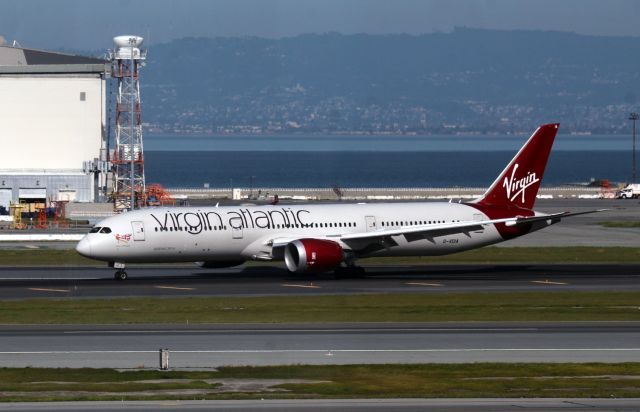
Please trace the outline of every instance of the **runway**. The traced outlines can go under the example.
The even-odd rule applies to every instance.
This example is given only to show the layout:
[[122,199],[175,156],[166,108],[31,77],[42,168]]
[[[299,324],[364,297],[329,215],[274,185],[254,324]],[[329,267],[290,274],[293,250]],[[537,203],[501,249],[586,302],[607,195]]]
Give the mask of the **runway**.
[[213,368],[225,365],[340,364],[512,362],[633,362],[640,357],[640,322],[568,322],[564,323],[518,322],[477,323],[401,323],[301,324],[270,325],[260,324],[84,326],[0,326],[0,363],[5,367],[30,367],[158,368],[158,349],[170,349],[171,368]]
[[130,278],[125,283],[113,280],[113,269],[89,267],[15,268],[0,267],[0,299],[44,298],[57,297],[102,298],[144,296],[256,296],[383,293],[433,293],[450,292],[572,290],[579,291],[618,291],[640,290],[640,264],[613,265],[586,264],[528,265],[471,264],[465,265],[396,266],[365,266],[367,273],[364,277],[337,279],[331,276],[291,276],[284,269],[274,266],[250,266],[228,269],[202,269],[192,266],[132,267],[129,271]]

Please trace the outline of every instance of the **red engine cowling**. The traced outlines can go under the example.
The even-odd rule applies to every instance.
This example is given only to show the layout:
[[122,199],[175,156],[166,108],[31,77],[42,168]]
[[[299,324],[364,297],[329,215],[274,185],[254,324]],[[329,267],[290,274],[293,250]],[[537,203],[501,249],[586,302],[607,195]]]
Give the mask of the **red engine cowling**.
[[342,247],[337,243],[332,241],[315,239],[297,239],[287,244],[284,253],[285,264],[291,272],[300,273],[315,273],[327,271],[334,269],[339,266],[344,259],[344,253]]

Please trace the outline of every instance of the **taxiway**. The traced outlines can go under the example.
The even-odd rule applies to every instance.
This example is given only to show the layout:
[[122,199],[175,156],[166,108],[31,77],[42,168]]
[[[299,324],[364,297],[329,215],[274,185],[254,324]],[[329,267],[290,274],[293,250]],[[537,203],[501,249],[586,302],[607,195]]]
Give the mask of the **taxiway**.
[[633,362],[640,358],[640,322],[562,322],[558,323],[530,322],[483,322],[479,323],[358,323],[336,324],[283,324],[148,325],[68,326],[0,326],[0,364],[6,367],[81,367],[130,369],[159,367],[158,349],[170,349],[170,367],[204,369],[226,365],[343,364],[507,362]]

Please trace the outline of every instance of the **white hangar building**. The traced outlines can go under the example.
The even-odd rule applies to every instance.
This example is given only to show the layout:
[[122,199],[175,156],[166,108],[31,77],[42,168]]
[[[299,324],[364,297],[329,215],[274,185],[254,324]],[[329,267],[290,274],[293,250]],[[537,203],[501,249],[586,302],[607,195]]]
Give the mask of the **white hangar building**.
[[110,75],[110,65],[107,61],[95,58],[0,45],[0,213],[3,207],[8,210],[10,201],[40,205],[51,200],[65,200],[81,202],[91,202],[100,200],[105,196],[107,165],[107,79]]

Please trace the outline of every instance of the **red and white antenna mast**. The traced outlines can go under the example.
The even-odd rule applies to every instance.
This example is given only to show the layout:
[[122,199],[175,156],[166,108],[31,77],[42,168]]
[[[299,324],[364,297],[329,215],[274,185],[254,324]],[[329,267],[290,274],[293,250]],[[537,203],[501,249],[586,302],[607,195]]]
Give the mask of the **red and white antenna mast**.
[[113,68],[112,74],[117,80],[115,148],[111,161],[113,168],[113,193],[114,209],[118,212],[135,209],[145,204],[145,186],[144,165],[139,78],[139,68],[143,66],[146,59],[146,50],[140,50],[143,41],[143,37],[125,35],[114,37],[115,50],[110,53]]

